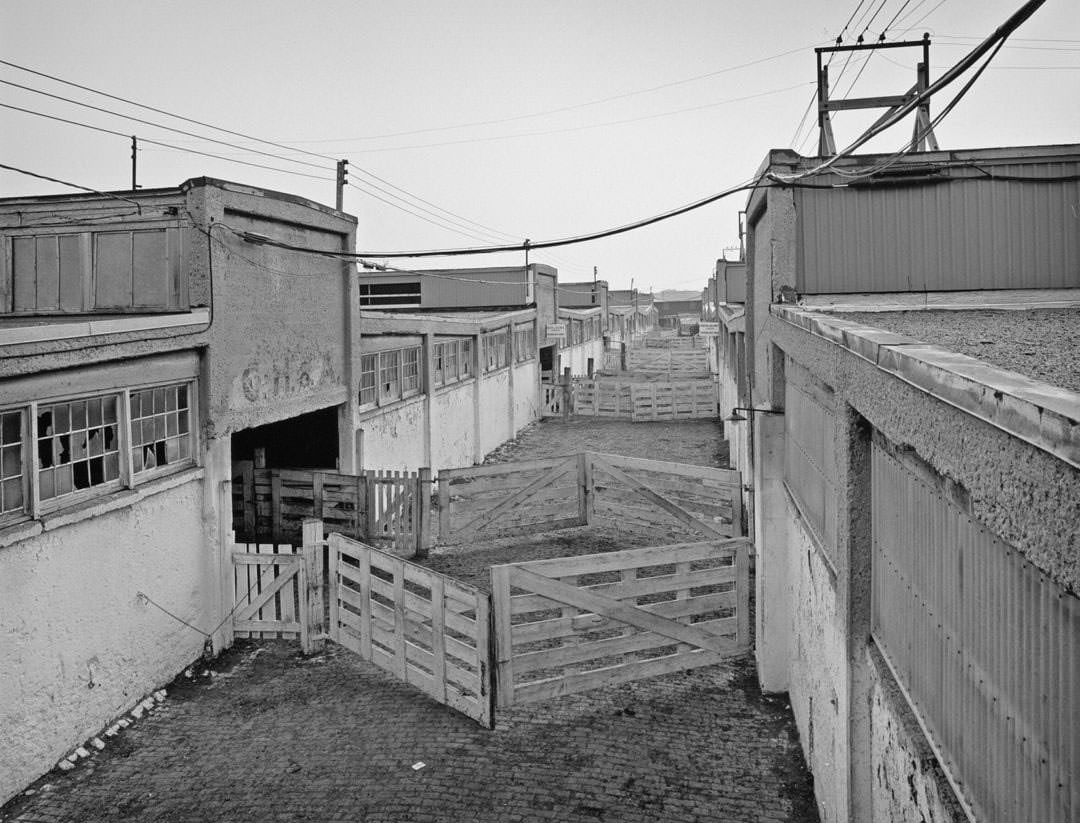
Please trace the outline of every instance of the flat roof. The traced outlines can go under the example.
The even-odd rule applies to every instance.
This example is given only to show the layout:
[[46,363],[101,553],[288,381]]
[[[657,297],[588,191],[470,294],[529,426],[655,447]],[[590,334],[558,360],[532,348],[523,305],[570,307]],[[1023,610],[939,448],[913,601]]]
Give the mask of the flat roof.
[[1070,391],[1080,392],[1080,308],[1022,310],[980,309],[923,310],[890,312],[844,312],[835,316],[944,348]]

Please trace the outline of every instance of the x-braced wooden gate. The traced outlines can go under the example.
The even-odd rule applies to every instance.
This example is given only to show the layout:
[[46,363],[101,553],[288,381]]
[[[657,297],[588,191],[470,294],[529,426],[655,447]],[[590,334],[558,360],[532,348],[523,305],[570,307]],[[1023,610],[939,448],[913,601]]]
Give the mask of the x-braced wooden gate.
[[490,622],[490,595],[476,588],[338,534],[329,535],[329,638],[335,641],[443,703],[491,728],[493,721]]
[[714,664],[749,650],[749,540],[737,539],[645,548],[496,566],[492,568],[498,706],[503,707],[551,698],[608,685]]

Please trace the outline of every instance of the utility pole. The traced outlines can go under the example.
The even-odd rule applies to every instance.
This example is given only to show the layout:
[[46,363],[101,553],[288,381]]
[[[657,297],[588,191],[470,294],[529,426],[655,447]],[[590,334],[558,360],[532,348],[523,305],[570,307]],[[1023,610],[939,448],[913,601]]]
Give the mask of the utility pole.
[[131,188],[132,192],[136,191],[138,187],[137,182],[137,137],[133,134],[131,137]]
[[343,196],[345,185],[347,184],[348,164],[348,159],[337,160],[336,193],[336,208],[339,212],[343,210]]
[[[888,110],[869,128],[874,129],[923,92],[929,85],[929,56],[930,36],[925,32],[921,40],[889,42],[862,43],[815,48],[817,64],[819,143],[817,156],[826,157],[835,155],[837,151],[830,118],[830,111],[884,108]],[[830,99],[828,65],[823,63],[822,55],[844,52],[866,51],[917,47],[922,49],[922,60],[916,66],[916,83],[905,94],[854,98]],[[929,112],[929,101],[925,100],[917,107],[912,147],[915,152],[938,150],[938,144],[932,128]]]

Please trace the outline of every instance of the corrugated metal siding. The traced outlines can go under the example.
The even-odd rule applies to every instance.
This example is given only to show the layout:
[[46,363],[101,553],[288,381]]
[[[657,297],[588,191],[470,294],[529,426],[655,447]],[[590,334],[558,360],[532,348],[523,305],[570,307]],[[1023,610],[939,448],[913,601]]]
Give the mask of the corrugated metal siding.
[[831,390],[817,383],[806,369],[788,358],[785,363],[785,372],[788,378],[785,387],[785,482],[820,541],[831,562],[835,563],[836,529],[835,410],[835,401]]
[[[960,181],[918,186],[795,190],[799,245],[798,292],[807,294],[1080,287],[1080,181],[1035,183],[990,180],[984,177],[966,176]],[[1030,177],[1080,174],[1080,162],[994,165],[994,174]],[[978,174],[964,169],[965,176]]]
[[1080,818],[1080,601],[1047,579],[1015,551],[942,496],[934,486],[875,442],[872,451],[873,551],[872,632],[945,761],[946,768],[982,821],[1063,823]]

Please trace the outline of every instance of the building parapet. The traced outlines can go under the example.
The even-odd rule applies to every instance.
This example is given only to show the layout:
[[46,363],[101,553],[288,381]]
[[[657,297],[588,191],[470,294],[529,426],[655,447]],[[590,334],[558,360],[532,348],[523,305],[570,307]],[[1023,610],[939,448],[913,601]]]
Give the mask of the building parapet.
[[991,365],[977,359],[895,333],[788,305],[777,304],[771,307],[772,314],[780,319],[836,344],[939,400],[945,402],[1049,453],[1072,466],[1080,468],[1080,394]]

